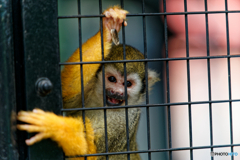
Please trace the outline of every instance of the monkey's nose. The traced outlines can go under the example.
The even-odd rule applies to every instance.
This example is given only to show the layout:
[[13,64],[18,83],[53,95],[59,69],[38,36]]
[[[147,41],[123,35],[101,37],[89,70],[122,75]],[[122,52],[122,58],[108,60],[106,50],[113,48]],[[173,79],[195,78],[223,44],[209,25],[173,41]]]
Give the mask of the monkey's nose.
[[123,95],[122,91],[121,93],[119,92],[114,93],[117,95],[123,96]]

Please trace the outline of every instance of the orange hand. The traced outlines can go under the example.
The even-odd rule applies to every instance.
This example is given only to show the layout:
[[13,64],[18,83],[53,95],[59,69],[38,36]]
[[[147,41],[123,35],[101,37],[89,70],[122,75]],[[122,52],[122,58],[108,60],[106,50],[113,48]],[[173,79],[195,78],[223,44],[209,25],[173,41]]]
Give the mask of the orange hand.
[[66,117],[58,116],[53,113],[49,112],[45,112],[39,109],[35,109],[32,111],[27,111],[29,112],[23,111],[19,112],[17,119],[30,124],[23,124],[17,125],[18,129],[27,131],[28,132],[40,132],[26,141],[26,145],[32,145],[35,143],[47,138],[50,138],[55,141],[60,145],[67,156],[81,155],[85,154],[96,153],[96,148],[94,144],[94,134],[91,125],[90,121],[86,118],[86,135],[84,131],[85,130],[82,118],[78,118]]
[[30,112],[22,111],[18,113],[18,120],[22,121],[23,122],[29,123],[30,124],[25,124],[17,125],[17,128],[20,130],[24,130],[31,133],[32,132],[41,132],[37,134],[29,139],[26,140],[26,144],[28,145],[32,145],[37,142],[41,141],[43,139],[50,138],[52,135],[50,128],[51,125],[46,123],[47,117],[48,116],[56,116],[56,115],[49,113],[47,113],[39,109],[34,109],[33,112]]
[[102,13],[107,17],[104,17],[103,20],[103,25],[105,30],[106,28],[107,32],[107,41],[111,41],[111,35],[110,33],[111,29],[116,29],[117,32],[119,32],[121,28],[123,22],[125,27],[126,25],[127,27],[127,22],[125,21],[126,17],[126,14],[130,12],[127,11],[122,9],[118,6],[113,6],[115,7],[109,8]]

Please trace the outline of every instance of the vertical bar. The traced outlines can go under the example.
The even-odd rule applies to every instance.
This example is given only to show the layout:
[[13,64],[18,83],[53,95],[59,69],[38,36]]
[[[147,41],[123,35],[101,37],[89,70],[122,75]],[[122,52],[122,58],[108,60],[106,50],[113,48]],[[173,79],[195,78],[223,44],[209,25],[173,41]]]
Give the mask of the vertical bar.
[[[23,41],[23,26],[21,10],[21,5],[22,5],[20,1],[12,1],[12,17],[13,23],[12,21],[13,33],[13,42],[14,40],[13,47],[14,51],[15,71],[15,79],[16,99],[16,108],[18,113],[21,110],[26,110],[26,100],[25,79],[25,73],[24,52],[24,45],[22,39]],[[18,130],[16,131],[17,139],[17,143],[19,158],[19,160],[23,160],[27,159],[28,153],[28,148],[25,142],[25,141],[28,137],[28,136],[27,132],[23,132],[23,131]],[[5,35],[1,35],[2,38]],[[3,53],[3,51],[0,52]]]
[[1,18],[0,27],[0,93],[0,150],[0,158],[3,159],[14,160],[19,158],[18,153],[16,141],[16,89],[14,85],[18,83],[15,81],[14,50],[15,45],[13,41],[14,36],[13,35],[13,28],[15,28],[13,25],[12,5],[11,1],[1,1],[0,14],[0,20]]
[[[58,54],[57,55],[59,63],[60,63],[61,59],[60,58],[60,45],[58,45],[58,51],[57,49]],[[57,28],[58,38],[57,39],[57,43],[60,44],[59,41],[59,21],[58,19],[57,26],[58,24]],[[59,74],[60,72],[59,77],[61,81],[61,65],[59,65]],[[61,98],[60,105],[61,103],[61,108],[63,108],[63,98]],[[65,154],[63,151],[62,154],[63,158],[62,159],[64,160],[65,158]],[[60,87],[60,92],[62,96],[62,87]],[[65,112],[61,111],[61,115],[63,115],[63,113]],[[58,2],[57,4],[57,9],[58,7]],[[57,14],[58,16],[58,13]]]
[[[58,40],[58,16],[57,1],[48,1],[48,3],[43,0],[34,1],[25,1],[21,3],[23,28],[23,40],[25,71],[25,77],[26,103],[26,108],[31,111],[37,105],[37,107],[47,111],[51,109],[54,113],[59,114],[61,113],[60,108],[61,110],[61,82],[59,69],[58,48],[59,47]],[[50,140],[44,140],[28,148],[29,153],[28,156],[29,159],[34,159],[38,160],[47,159],[63,159],[62,151],[55,143]],[[50,81],[54,82],[54,88],[50,94],[44,97],[39,96],[36,92],[35,83],[39,77],[47,77]],[[38,42],[41,38],[41,43]],[[36,33],[36,27],[38,31]],[[49,17],[49,12],[51,14]],[[38,56],[41,55],[41,58]]]
[[[79,39],[79,50],[80,62],[82,62],[82,34],[81,21],[81,17],[79,17],[78,19],[78,23]],[[81,85],[81,94],[82,104],[82,108],[85,108],[84,103],[84,88],[83,73],[83,64],[80,64],[80,69]],[[78,7],[78,15],[81,15],[81,1],[79,0],[77,1]],[[85,123],[85,110],[82,111],[82,117],[84,125]],[[84,157],[85,160],[87,160],[87,157]]]
[[[147,126],[147,132],[148,146],[148,150],[152,149],[151,148],[151,144],[150,129],[150,118],[149,118],[150,116],[149,107],[146,107]],[[146,27],[146,18],[145,16],[141,17],[143,18],[143,30],[144,46],[144,58],[147,59],[147,44]],[[146,104],[149,104],[149,99],[148,82],[148,62],[145,62],[145,75],[146,91]],[[144,0],[142,0],[142,13],[145,13],[145,4]],[[151,152],[148,152],[148,160],[151,160]]]
[[[104,109],[104,119],[105,135],[105,142],[106,154],[108,151],[108,143],[107,126],[107,111],[105,107]],[[106,100],[105,83],[105,67],[103,63],[102,68],[102,73],[103,89],[103,106],[106,107]],[[104,61],[104,49],[103,32],[103,26],[102,17],[100,17],[100,24],[101,40],[102,56],[102,61]],[[102,14],[102,0],[99,0],[99,14]],[[106,160],[110,159],[109,158],[107,154],[106,156]]]
[[[129,136],[129,124],[128,120],[129,122],[128,117],[128,108],[125,108],[125,112],[126,124],[126,130],[127,146],[127,151],[131,150],[130,149]],[[128,105],[128,101],[127,86],[127,79],[126,72],[127,74],[126,66],[126,62],[124,62],[124,80],[125,84],[124,82],[125,98],[125,103],[126,107]],[[122,32],[123,48],[123,57],[124,61],[126,59],[125,44],[125,27],[123,23],[122,26]],[[121,0],[121,8],[124,8],[124,4],[123,0]],[[127,159],[130,160],[130,154],[127,154]]]
[[[169,149],[173,148],[172,147],[172,143],[171,130],[171,109],[170,105],[167,106],[168,122],[168,141]],[[170,92],[169,75],[169,62],[170,61],[166,60],[166,86],[167,84],[166,88],[167,96],[166,94],[167,102],[168,103],[170,103]],[[165,53],[167,59],[168,57],[168,39],[167,22],[167,15],[164,14],[164,31],[165,47]],[[168,13],[166,11],[166,0],[163,0],[163,5],[164,13]],[[172,151],[169,151],[169,160],[172,160]]]
[[[208,78],[208,87],[209,101],[213,100],[212,99],[211,86],[211,79],[210,62],[210,58],[208,58],[207,61]],[[209,43],[209,30],[208,21],[209,23],[208,18],[208,13],[205,13],[205,17],[206,31],[206,40],[207,52],[207,56],[210,56]],[[212,104],[213,103],[209,102],[209,115],[210,131],[210,143],[211,147],[213,144],[213,137],[212,120]],[[207,0],[204,0],[205,6],[205,11],[209,11],[208,10]],[[213,152],[213,147],[212,147],[211,148],[211,152]],[[211,160],[215,159],[214,158],[212,155]]]
[[[230,55],[229,36],[229,30],[228,13],[228,7],[227,0],[225,0],[225,4],[226,18],[226,30],[227,46],[227,53],[228,57]],[[229,105],[229,112],[230,128],[230,138],[231,148],[231,152],[233,152],[233,131],[232,127],[233,129],[232,122],[232,103],[230,100]],[[227,58],[228,68],[228,79],[229,95],[229,100],[233,99],[232,98],[231,89],[231,70],[230,65],[231,67],[230,61],[230,57]],[[235,159],[234,158],[234,156],[231,156],[231,160]]]
[[[80,62],[82,62],[82,35],[81,20],[81,16],[78,20],[78,24],[79,38],[79,50]],[[80,64],[80,68],[81,84],[81,88],[82,98],[81,96],[82,100],[82,107],[85,108],[84,103],[84,90],[83,75],[83,64]],[[78,7],[78,15],[81,15],[81,4],[80,0],[77,1]],[[84,109],[82,113],[83,121],[85,124],[85,113]]]
[[[57,53],[58,51],[57,57],[60,64],[61,61],[60,54],[60,44],[59,46],[58,44],[58,48]],[[57,26],[58,24],[57,31],[58,35],[57,42],[59,44],[59,21],[58,19]],[[61,66],[59,63],[59,71],[60,74],[59,77],[61,81]],[[61,103],[61,108],[63,108],[63,98],[61,98],[60,105]],[[62,87],[60,87],[60,92],[62,96]],[[61,111],[61,115],[63,115],[63,111]],[[58,3],[56,4],[58,5]],[[58,8],[58,6],[56,7]]]
[[[189,45],[188,28],[188,14],[185,14],[185,24],[186,40],[186,57],[189,57]],[[187,59],[187,76],[188,92],[188,102],[191,102],[191,93],[190,76],[190,70],[189,59]],[[189,135],[190,143],[190,147],[192,147],[192,121],[191,108],[191,104],[188,105],[189,121]],[[188,1],[184,0],[184,12],[187,12],[187,2]],[[193,151],[194,150],[190,149],[190,159],[193,160]]]

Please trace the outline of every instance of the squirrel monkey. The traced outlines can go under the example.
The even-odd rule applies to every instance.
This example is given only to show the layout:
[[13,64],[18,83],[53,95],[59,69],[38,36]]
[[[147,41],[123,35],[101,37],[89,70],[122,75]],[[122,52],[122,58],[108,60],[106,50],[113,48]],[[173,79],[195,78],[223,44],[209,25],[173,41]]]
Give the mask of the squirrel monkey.
[[[26,141],[26,145],[31,145],[46,138],[50,138],[58,143],[63,150],[66,156],[72,156],[88,154],[101,153],[105,152],[105,135],[104,114],[104,110],[91,110],[85,111],[86,118],[84,125],[81,115],[81,111],[73,111],[68,113],[67,117],[59,116],[53,113],[43,111],[39,109],[35,109],[32,111],[22,111],[18,113],[18,119],[29,124],[18,124],[18,129],[30,132],[37,132],[37,134]],[[124,67],[123,63],[111,63],[105,64],[105,78],[106,102],[107,106],[114,106],[125,105],[125,97],[124,84],[127,83],[127,96],[129,105],[139,104],[143,99],[146,90],[145,83],[145,67],[144,62],[133,62],[126,63],[127,73],[127,82],[124,82]],[[119,60],[123,60],[123,49],[122,45],[116,46],[112,46],[111,29],[116,29],[117,33],[120,30],[122,23],[127,26],[125,19],[128,12],[117,6],[115,6],[104,11],[103,26],[104,54],[106,61]],[[101,64],[83,64],[84,99],[85,107],[98,107],[103,106],[103,83]],[[107,124],[108,152],[126,151],[127,149],[125,109],[107,109]],[[80,65],[66,65],[62,72],[62,91],[64,108],[77,108],[82,107],[80,76]],[[83,61],[102,61],[101,50],[101,36],[100,31],[98,33],[85,42],[82,46],[82,57]],[[129,136],[130,150],[133,151],[137,150],[136,135],[140,114],[140,109],[136,108],[128,109],[129,119]],[[144,59],[144,56],[136,49],[126,45],[126,60],[139,59]],[[156,72],[148,70],[148,77],[149,87],[159,80]],[[79,49],[77,49],[69,59],[68,62],[79,62]],[[120,160],[127,159],[127,155],[109,155],[109,160]],[[105,159],[105,156],[94,156],[86,158],[89,160]],[[131,154],[131,159],[140,160],[139,154]],[[84,159],[83,157],[70,159]]]

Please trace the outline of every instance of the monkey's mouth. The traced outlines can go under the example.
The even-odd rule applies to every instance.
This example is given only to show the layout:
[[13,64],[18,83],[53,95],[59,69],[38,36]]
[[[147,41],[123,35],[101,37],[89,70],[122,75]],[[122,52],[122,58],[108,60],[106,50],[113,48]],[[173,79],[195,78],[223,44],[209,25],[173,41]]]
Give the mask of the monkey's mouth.
[[106,104],[109,106],[121,106],[119,105],[123,104],[125,97],[123,93],[116,92],[112,91],[114,90],[108,89],[106,91]]
[[112,98],[108,96],[107,95],[107,99],[106,104],[109,106],[120,106],[124,101],[125,100]]

